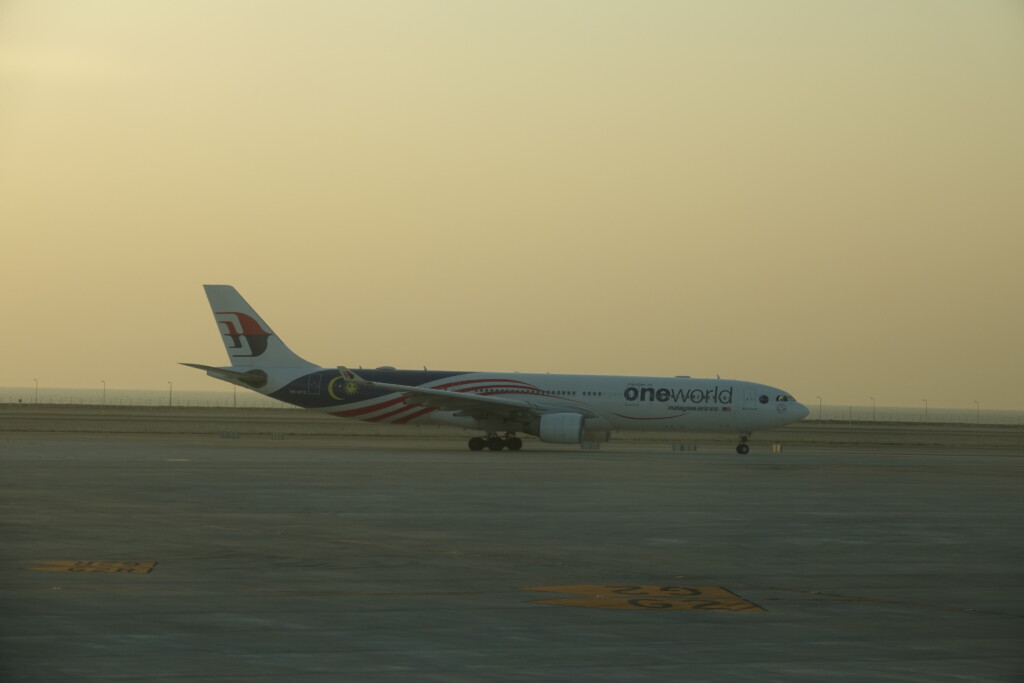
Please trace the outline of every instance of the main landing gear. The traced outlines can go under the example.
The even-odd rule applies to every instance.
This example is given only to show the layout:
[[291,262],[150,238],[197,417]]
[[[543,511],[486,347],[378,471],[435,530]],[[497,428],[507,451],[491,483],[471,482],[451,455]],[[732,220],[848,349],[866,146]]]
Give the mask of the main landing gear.
[[745,455],[749,452],[749,447],[747,441],[749,437],[749,433],[739,433],[740,443],[737,445],[736,450],[737,453]]
[[485,448],[496,452],[506,448],[511,451],[519,451],[523,445],[523,441],[514,435],[514,433],[508,432],[503,437],[496,434],[489,434],[485,437],[474,437],[468,440],[469,449],[475,451],[480,451]]

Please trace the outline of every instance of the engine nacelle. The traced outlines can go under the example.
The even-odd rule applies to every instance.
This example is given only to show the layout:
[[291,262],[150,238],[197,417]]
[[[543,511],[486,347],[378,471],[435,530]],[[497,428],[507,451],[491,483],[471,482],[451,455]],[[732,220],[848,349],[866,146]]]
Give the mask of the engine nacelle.
[[573,444],[582,443],[583,437],[585,416],[577,413],[557,413],[541,415],[536,432],[541,441],[550,443]]

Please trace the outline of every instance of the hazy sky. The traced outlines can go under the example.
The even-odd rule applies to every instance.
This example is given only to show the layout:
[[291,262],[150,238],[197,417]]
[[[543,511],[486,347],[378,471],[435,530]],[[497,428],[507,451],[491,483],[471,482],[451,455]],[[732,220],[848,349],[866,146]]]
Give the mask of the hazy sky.
[[782,386],[809,403],[907,405],[1024,409],[1024,4],[1017,0],[743,0],[698,2],[641,0],[388,1],[6,0],[0,3],[0,320],[3,326],[0,385],[121,388],[221,389],[225,386],[176,362],[226,363],[201,284],[233,283],[296,352],[325,365],[713,376],[748,379]]

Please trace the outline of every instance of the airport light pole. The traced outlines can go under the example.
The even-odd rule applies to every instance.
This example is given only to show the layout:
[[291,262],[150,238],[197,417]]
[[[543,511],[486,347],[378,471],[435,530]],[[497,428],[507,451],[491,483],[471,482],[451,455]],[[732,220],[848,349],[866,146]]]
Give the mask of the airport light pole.
[[924,403],[925,412],[924,415],[924,420],[927,424],[928,420],[928,400],[926,399],[921,399]]
[[37,405],[38,403],[38,379],[34,378],[33,379],[33,380],[35,384],[35,397],[34,401]]
[[819,421],[823,420],[822,419],[822,398],[821,396],[817,396],[817,398],[819,402]]
[[977,400],[973,401],[976,405],[976,424],[980,424],[980,402]]
[[870,397],[870,399],[872,403],[872,420],[873,422],[877,421],[876,418],[876,402],[875,404],[876,399],[874,397]]
[[106,405],[106,381],[101,379],[101,382],[103,386],[103,392],[102,405]]
[[173,405],[173,383],[170,381],[168,381],[169,389],[169,407]]

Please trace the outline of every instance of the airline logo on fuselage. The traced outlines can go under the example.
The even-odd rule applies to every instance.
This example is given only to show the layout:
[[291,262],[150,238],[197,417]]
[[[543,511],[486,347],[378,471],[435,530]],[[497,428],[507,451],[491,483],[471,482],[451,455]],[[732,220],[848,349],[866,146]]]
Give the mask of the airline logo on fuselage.
[[625,389],[623,395],[628,405],[635,405],[642,402],[652,402],[701,405],[708,404],[728,405],[732,404],[733,392],[732,387],[722,388],[717,385],[713,388],[704,389],[694,388],[676,388],[656,387],[648,385],[631,385]]
[[[236,312],[217,312],[215,316],[219,325],[223,327],[226,346],[231,357],[239,358],[246,357],[258,357],[266,351],[271,333],[263,329],[257,321],[247,314]],[[248,354],[235,351],[249,351]]]

